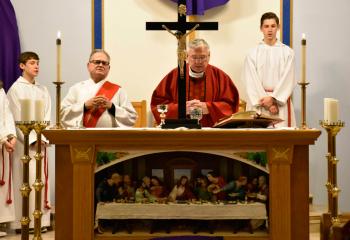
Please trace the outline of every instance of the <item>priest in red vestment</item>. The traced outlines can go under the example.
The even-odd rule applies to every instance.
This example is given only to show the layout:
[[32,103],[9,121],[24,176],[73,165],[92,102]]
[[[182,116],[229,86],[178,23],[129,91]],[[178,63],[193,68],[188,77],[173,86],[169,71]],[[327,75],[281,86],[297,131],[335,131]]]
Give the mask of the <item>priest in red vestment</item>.
[[[228,75],[217,67],[208,64],[210,57],[210,51],[208,43],[202,39],[195,39],[189,43],[187,54],[186,85],[186,112],[188,115],[191,108],[202,108],[203,117],[200,121],[202,127],[211,127],[221,118],[232,114],[238,111],[239,103],[239,95],[237,89]],[[177,82],[178,76],[178,68],[175,68],[163,78],[153,93],[151,101],[151,106],[152,112],[158,124],[160,121],[159,113],[157,111],[157,105],[162,104],[167,104],[168,110],[166,114],[166,118],[173,119],[178,117],[178,86]]]

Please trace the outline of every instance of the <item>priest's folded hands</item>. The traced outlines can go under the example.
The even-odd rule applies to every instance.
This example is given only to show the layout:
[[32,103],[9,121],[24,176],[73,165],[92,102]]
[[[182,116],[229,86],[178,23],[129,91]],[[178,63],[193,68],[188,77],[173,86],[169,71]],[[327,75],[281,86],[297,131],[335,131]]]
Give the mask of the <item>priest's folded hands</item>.
[[190,114],[191,109],[196,108],[200,108],[202,109],[202,113],[204,114],[208,114],[209,113],[208,108],[205,102],[201,102],[200,100],[195,99],[193,100],[187,101],[186,104],[186,114]]

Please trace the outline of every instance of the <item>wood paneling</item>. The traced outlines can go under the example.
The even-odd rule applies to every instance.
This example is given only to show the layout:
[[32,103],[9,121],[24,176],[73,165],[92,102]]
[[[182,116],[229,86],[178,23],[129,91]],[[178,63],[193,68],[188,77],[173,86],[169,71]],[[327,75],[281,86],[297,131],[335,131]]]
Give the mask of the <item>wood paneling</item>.
[[135,123],[134,127],[139,128],[143,127],[147,127],[147,107],[146,100],[143,100],[139,102],[135,101],[133,101],[132,104],[138,115],[138,116]]
[[[313,144],[320,134],[319,130],[259,130],[253,129],[249,130],[229,129],[189,130],[163,130],[87,129],[82,130],[45,130],[44,134],[52,144],[56,144],[56,240],[80,239],[89,240],[94,239],[93,230],[93,220],[94,216],[93,201],[94,195],[93,191],[94,183],[93,173],[94,163],[94,149],[109,147],[122,151],[138,150],[171,151],[203,151],[228,150],[232,151],[246,149],[267,149],[270,171],[270,207],[269,218],[270,230],[268,240],[305,240],[309,239],[308,210],[308,145]],[[231,239],[260,239],[252,236],[245,238],[240,237]],[[78,149],[78,153],[73,154],[74,149]]]

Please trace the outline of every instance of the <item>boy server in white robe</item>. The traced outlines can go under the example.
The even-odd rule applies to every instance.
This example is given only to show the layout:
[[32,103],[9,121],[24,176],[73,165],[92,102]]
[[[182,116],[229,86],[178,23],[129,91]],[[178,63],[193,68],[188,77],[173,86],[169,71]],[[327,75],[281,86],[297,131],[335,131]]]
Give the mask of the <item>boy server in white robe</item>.
[[83,126],[88,128],[95,127],[129,127],[133,126],[136,120],[137,114],[127,96],[126,91],[119,86],[111,82],[106,79],[110,69],[110,55],[105,51],[100,49],[96,49],[91,52],[87,68],[90,75],[90,79],[78,83],[72,86],[66,96],[62,101],[60,115],[61,115],[62,123],[65,127],[79,127]]
[[[10,88],[7,94],[10,104],[10,108],[13,114],[15,121],[21,121],[21,100],[25,99],[40,100],[44,102],[44,121],[50,121],[51,109],[51,99],[47,88],[39,83],[35,78],[39,72],[39,58],[37,54],[33,52],[25,52],[20,55],[19,61],[19,65],[22,70],[22,74]],[[18,143],[14,155],[13,173],[14,185],[14,196],[16,212],[16,221],[11,224],[11,229],[20,229],[21,227],[20,220],[22,216],[22,197],[19,190],[23,182],[22,168],[23,169],[22,161],[20,159],[23,155],[24,146],[23,143],[23,133],[17,128]],[[43,135],[42,138],[42,154],[43,158],[42,171],[42,182],[44,183],[44,187],[42,190],[42,219],[41,226],[44,227],[50,226],[50,205],[49,200],[50,192],[50,188],[48,180],[48,166],[46,150],[47,141]],[[29,136],[29,142],[30,146],[29,151],[29,155],[31,159],[29,163],[29,183],[32,189],[29,199],[29,216],[31,220],[29,227],[34,228],[33,214],[35,208],[35,194],[32,185],[35,181],[36,169],[36,162],[34,158],[36,151],[36,142],[37,138],[34,129]]]
[[243,72],[243,82],[245,82],[248,99],[247,104],[247,110],[255,110],[270,115],[279,117],[285,121],[277,124],[277,127],[291,127],[295,126],[295,118],[293,106],[290,97],[296,85],[296,81],[294,75],[294,51],[286,45],[280,42],[276,37],[277,32],[279,29],[279,20],[275,13],[269,12],[262,15],[260,25],[260,29],[264,36],[263,41],[257,46],[250,51],[245,60]]
[[[12,172],[13,156],[11,156],[15,150],[16,138],[16,132],[13,117],[11,112],[9,108],[9,103],[4,90],[0,87],[0,153],[0,218],[0,223],[5,223],[10,222],[15,220],[15,210],[13,201]],[[5,236],[6,232],[0,231],[0,237]]]

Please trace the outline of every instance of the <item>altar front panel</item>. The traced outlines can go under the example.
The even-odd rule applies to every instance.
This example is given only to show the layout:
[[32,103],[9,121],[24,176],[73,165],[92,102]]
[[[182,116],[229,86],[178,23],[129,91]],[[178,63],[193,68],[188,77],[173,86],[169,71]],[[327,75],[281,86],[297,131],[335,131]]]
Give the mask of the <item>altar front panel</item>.
[[[270,188],[269,239],[274,240],[284,239],[288,240],[297,239],[309,239],[308,216],[308,145],[313,144],[320,134],[319,130],[286,130],[264,129],[260,130],[246,129],[220,129],[186,130],[132,129],[128,130],[116,129],[86,129],[84,130],[48,130],[44,133],[51,143],[56,144],[56,239],[93,239],[94,209],[92,203],[94,196],[93,185],[94,187],[93,171],[95,167],[94,158],[95,149],[112,148],[119,151],[145,150],[160,151],[206,151],[263,149],[267,151],[269,161],[270,177],[269,190]],[[66,212],[71,209],[72,214]]]

